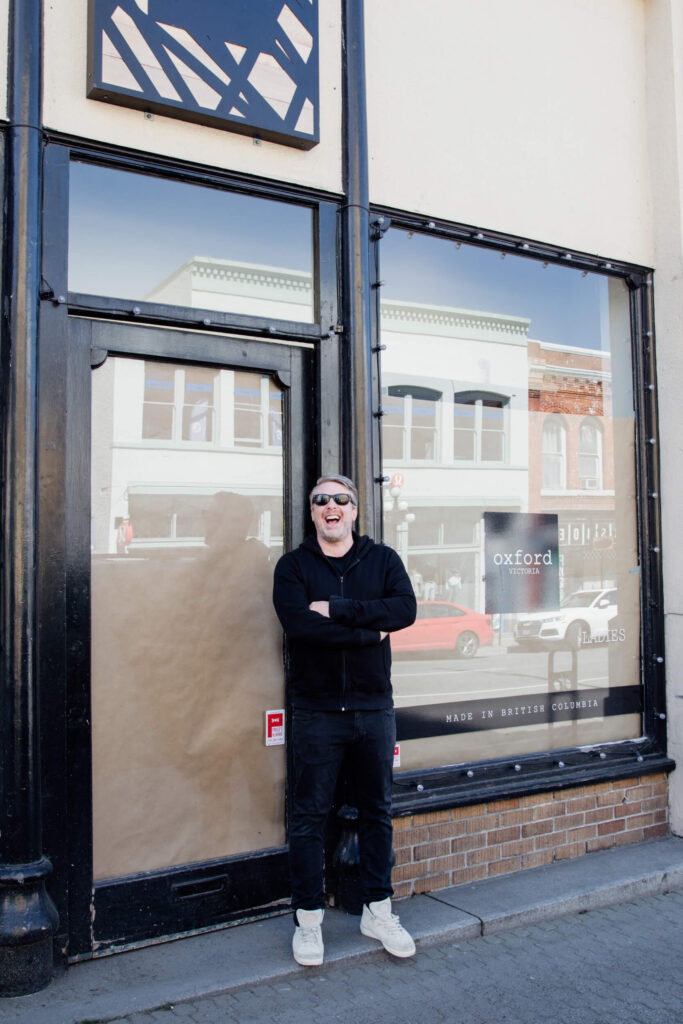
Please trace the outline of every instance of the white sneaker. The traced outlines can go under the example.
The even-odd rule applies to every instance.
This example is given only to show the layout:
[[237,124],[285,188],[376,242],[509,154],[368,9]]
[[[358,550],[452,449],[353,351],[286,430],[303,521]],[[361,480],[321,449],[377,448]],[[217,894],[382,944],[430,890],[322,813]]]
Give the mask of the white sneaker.
[[390,954],[399,957],[408,957],[414,955],[416,951],[415,943],[408,931],[400,924],[399,917],[391,912],[391,901],[388,897],[381,901],[372,902],[363,906],[360,928],[363,935],[379,940]]
[[324,909],[310,911],[299,909],[295,913],[295,920],[297,924],[295,928],[292,944],[293,955],[296,962],[303,966],[311,966],[323,964],[324,947],[322,937],[321,926],[324,914]]

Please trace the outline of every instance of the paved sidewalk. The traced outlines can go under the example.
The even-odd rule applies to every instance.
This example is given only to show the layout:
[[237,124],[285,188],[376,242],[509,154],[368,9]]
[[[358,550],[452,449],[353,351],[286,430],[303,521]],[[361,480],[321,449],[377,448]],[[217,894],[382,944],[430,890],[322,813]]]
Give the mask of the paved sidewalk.
[[[0,1020],[25,1024],[78,1024],[85,1021],[114,1021],[129,1017],[142,1022],[172,1021],[183,1017],[199,1021],[238,1020],[241,1001],[273,998],[271,993],[309,986],[312,978],[336,977],[342,972],[404,970],[395,980],[402,983],[426,970],[436,971],[445,951],[462,942],[467,950],[484,950],[504,932],[530,926],[540,929],[534,940],[544,949],[543,929],[554,928],[549,922],[562,916],[683,890],[683,839],[671,837],[612,850],[405,900],[396,905],[402,920],[418,941],[418,957],[397,964],[372,941],[359,934],[359,919],[336,911],[326,912],[324,932],[326,947],[325,968],[301,969],[291,960],[291,917],[287,915],[73,965],[42,992],[30,996],[0,1000]],[[599,949],[586,949],[587,963],[573,965],[577,985],[599,966]],[[678,921],[683,900],[677,892],[667,903],[671,936]],[[546,1020],[545,1016],[506,1015],[502,1010],[498,1018],[470,1016],[469,1020]],[[682,1013],[679,1000],[675,1017],[642,1016],[642,1021],[677,1021]],[[357,1024],[374,1019],[354,1010],[350,1018]],[[285,1019],[273,1010],[273,1015],[249,1017],[254,1020]],[[678,968],[681,946],[679,930],[678,954],[671,948],[671,958]],[[673,939],[662,935],[663,949],[669,949]],[[223,1005],[222,1016],[212,1016],[214,1005]],[[467,942],[484,935],[485,944]],[[568,1015],[557,1024],[581,1018]],[[604,1020],[619,1020],[618,1015],[606,1014]],[[639,1017],[623,1017],[631,1024]],[[420,996],[419,985],[411,999]]]
[[683,977],[675,951],[680,950],[683,891],[674,891],[525,926],[464,942],[444,941],[421,949],[417,957],[402,961],[388,956],[343,962],[306,971],[291,977],[118,1018],[109,1024],[298,1024],[309,1020],[325,1024],[680,1024],[683,1014]]

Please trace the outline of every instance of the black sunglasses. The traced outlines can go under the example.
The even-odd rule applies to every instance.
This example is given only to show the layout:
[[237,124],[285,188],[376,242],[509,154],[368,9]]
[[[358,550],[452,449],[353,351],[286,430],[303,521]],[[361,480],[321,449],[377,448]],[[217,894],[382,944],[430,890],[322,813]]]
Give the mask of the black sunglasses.
[[355,505],[355,501],[351,495],[346,493],[332,494],[320,493],[312,496],[311,499],[311,504],[319,506],[325,506],[333,499],[336,505],[343,506],[351,503]]

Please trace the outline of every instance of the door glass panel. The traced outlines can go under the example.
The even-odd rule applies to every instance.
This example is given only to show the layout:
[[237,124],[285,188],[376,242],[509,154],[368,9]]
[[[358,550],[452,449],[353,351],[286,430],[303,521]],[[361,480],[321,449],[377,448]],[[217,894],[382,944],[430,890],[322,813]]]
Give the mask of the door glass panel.
[[[315,288],[313,265],[313,213],[311,207],[74,161],[70,168],[68,287],[69,291],[310,323],[314,320]],[[92,238],[101,239],[96,259],[92,258]]]
[[[283,548],[283,395],[271,378],[260,373],[112,357],[93,373],[91,538],[94,870],[97,879],[239,854],[284,844],[284,746],[265,746],[265,711],[284,708],[280,628],[271,607],[272,565]],[[242,393],[248,394],[248,430],[243,425]]]

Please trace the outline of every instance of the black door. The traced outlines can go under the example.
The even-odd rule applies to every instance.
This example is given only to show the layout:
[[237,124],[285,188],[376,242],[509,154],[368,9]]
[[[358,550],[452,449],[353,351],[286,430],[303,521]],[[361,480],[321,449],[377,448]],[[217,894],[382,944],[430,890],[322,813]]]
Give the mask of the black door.
[[287,899],[285,836],[285,752],[280,714],[285,707],[280,630],[271,604],[272,566],[281,551],[302,538],[305,510],[303,481],[311,477],[312,441],[307,432],[311,351],[309,347],[83,319],[72,321],[67,446],[67,669],[70,711],[69,758],[71,780],[69,942],[70,956],[88,955],[115,946],[188,931],[275,910]]

